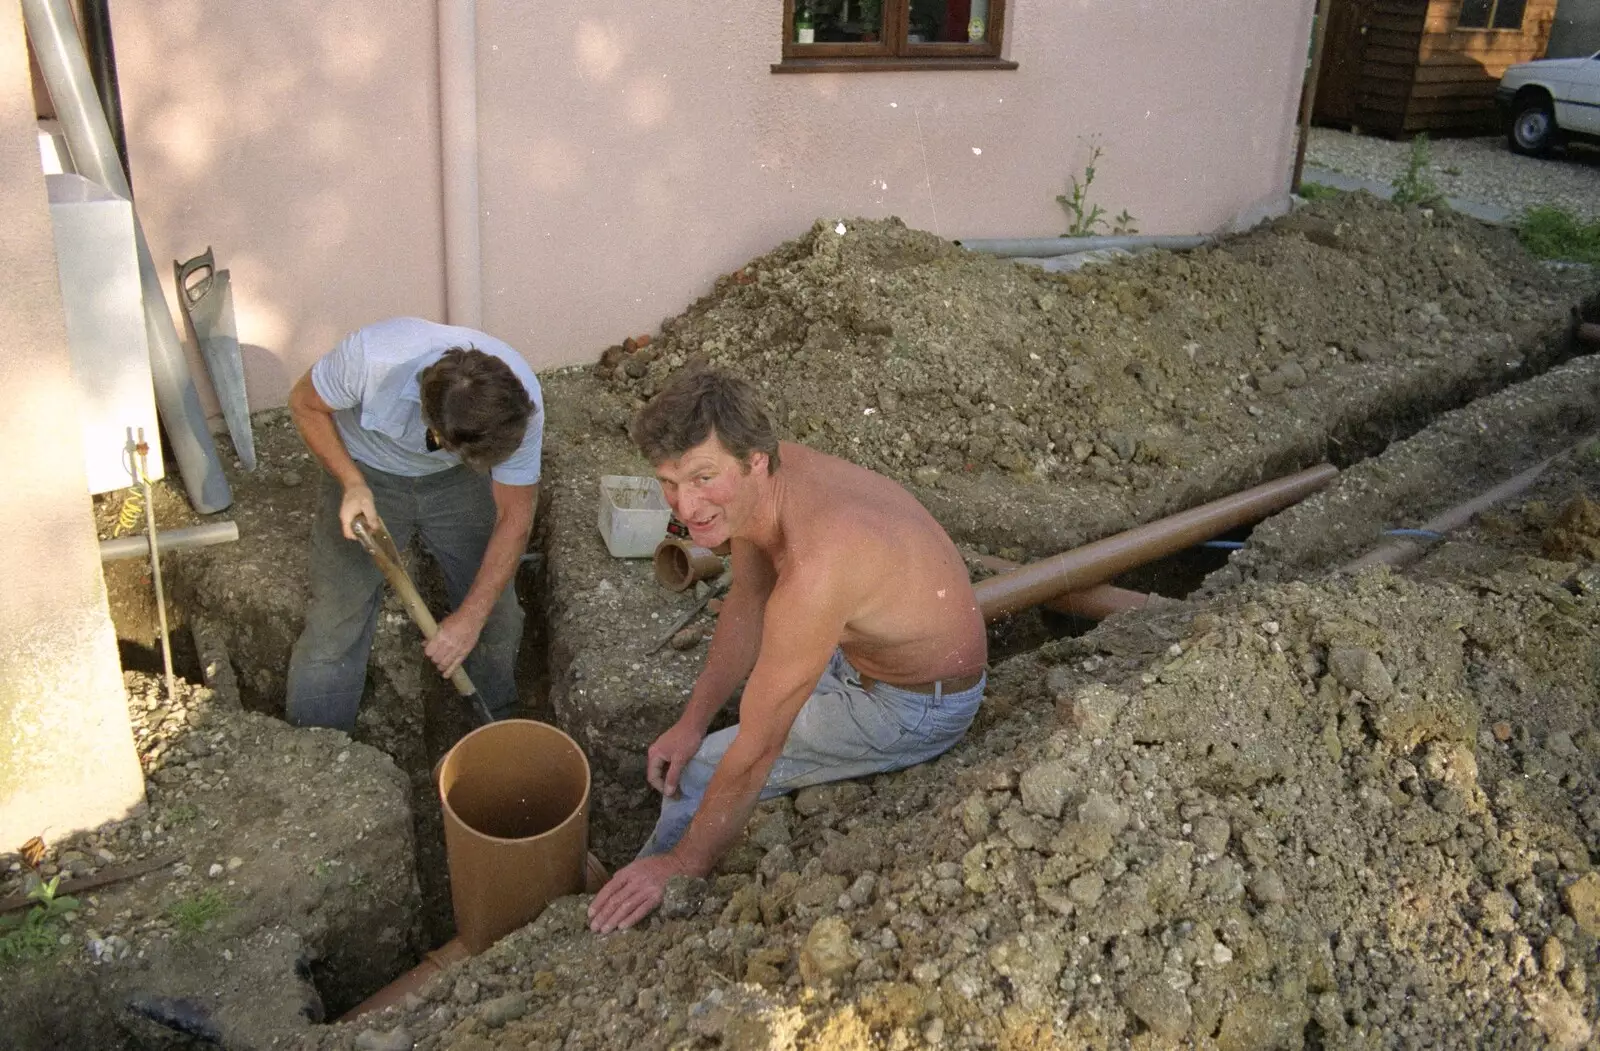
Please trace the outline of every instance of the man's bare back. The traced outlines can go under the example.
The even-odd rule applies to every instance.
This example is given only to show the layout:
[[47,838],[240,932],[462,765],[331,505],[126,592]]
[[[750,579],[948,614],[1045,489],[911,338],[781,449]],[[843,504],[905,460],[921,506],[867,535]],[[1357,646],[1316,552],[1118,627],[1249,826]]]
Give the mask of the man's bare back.
[[778,540],[772,551],[758,551],[774,568],[779,584],[789,575],[843,560],[850,568],[849,613],[840,647],[857,671],[887,683],[908,685],[969,676],[981,670],[986,662],[986,636],[983,621],[964,562],[942,527],[904,488],[889,479],[841,459],[796,444],[781,443],[782,469],[775,477],[778,487]]

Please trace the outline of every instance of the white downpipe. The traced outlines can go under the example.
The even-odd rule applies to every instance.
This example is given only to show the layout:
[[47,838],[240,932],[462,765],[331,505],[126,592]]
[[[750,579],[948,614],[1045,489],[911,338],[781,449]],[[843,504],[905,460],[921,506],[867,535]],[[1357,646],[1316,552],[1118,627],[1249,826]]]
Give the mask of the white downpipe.
[[477,35],[476,0],[437,0],[443,231],[447,322],[480,329],[482,324],[481,246],[478,161],[479,153],[477,109]]

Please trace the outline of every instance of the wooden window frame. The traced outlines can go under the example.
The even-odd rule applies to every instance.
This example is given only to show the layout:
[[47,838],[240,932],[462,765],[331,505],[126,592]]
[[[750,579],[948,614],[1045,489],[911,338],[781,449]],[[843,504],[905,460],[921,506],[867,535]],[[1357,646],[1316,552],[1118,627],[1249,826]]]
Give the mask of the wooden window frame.
[[1456,31],[1475,33],[1501,33],[1522,34],[1525,30],[1527,18],[1526,2],[1524,2],[1522,15],[1518,25],[1514,27],[1499,27],[1494,24],[1502,0],[1490,0],[1486,24],[1481,26],[1461,24],[1461,16],[1458,11]]
[[942,42],[912,43],[907,39],[911,0],[883,0],[883,23],[878,41],[857,43],[836,42],[805,44],[795,42],[794,20],[797,0],[783,0],[782,61],[771,66],[773,73],[834,72],[879,72],[925,70],[1017,69],[1017,63],[1002,58],[1007,0],[990,0],[985,40],[980,43]]

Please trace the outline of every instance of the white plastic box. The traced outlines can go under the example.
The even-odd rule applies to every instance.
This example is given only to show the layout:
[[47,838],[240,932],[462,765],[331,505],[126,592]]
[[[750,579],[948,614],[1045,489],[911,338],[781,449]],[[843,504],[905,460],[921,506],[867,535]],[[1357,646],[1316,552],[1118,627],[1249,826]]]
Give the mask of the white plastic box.
[[665,537],[671,513],[657,480],[649,477],[625,476],[601,476],[598,527],[612,556],[620,558],[652,557],[656,547]]

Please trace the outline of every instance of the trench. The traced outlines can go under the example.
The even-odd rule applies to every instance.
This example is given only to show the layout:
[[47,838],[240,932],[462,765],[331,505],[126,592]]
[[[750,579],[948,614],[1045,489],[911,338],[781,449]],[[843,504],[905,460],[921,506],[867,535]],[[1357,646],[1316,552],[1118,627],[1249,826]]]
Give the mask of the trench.
[[[411,780],[416,873],[422,897],[414,938],[417,954],[446,943],[455,933],[439,803],[430,775],[433,764],[471,727],[447,682],[424,675],[419,697],[406,700],[414,706],[415,740],[396,733],[387,739],[357,736],[389,753]],[[1524,348],[1521,366],[1496,375],[1478,374],[1432,389],[1395,392],[1364,417],[1340,424],[1324,449],[1328,460],[1343,469],[1379,454],[1392,443],[1416,434],[1441,415],[1494,391],[1540,374],[1585,351],[1570,334],[1539,347]],[[542,558],[525,562],[515,581],[526,619],[517,672],[524,716],[560,725],[549,703],[555,634],[545,617],[553,581]],[[594,779],[591,813],[591,847],[611,869],[625,858],[623,844],[636,842],[655,817],[654,795],[632,783],[633,776],[592,755]],[[142,566],[130,561],[105,566],[125,668],[159,672],[162,658],[154,633],[153,604]],[[1201,590],[1210,576],[1228,564],[1232,550],[1198,545],[1124,573],[1111,582],[1120,587],[1181,600]],[[990,625],[991,662],[999,662],[1056,640],[1089,634],[1097,622],[1037,608]],[[337,963],[325,959],[311,962],[311,980],[322,994],[328,1019],[336,1019],[377,989],[353,987],[337,973]],[[190,681],[203,682],[200,659],[182,603],[168,595],[177,674]],[[281,716],[281,701],[251,689],[258,677],[234,657],[244,707]],[[1308,461],[1307,450],[1287,447],[1270,451],[1257,466],[1260,478],[1286,473]],[[443,582],[430,559],[413,562],[419,587],[435,608],[442,606]],[[551,513],[541,506],[531,551],[543,555],[550,550]],[[1217,537],[1224,542],[1248,543],[1250,526]],[[383,688],[370,682],[364,706]],[[1589,318],[1599,313],[1593,300],[1582,311]]]

